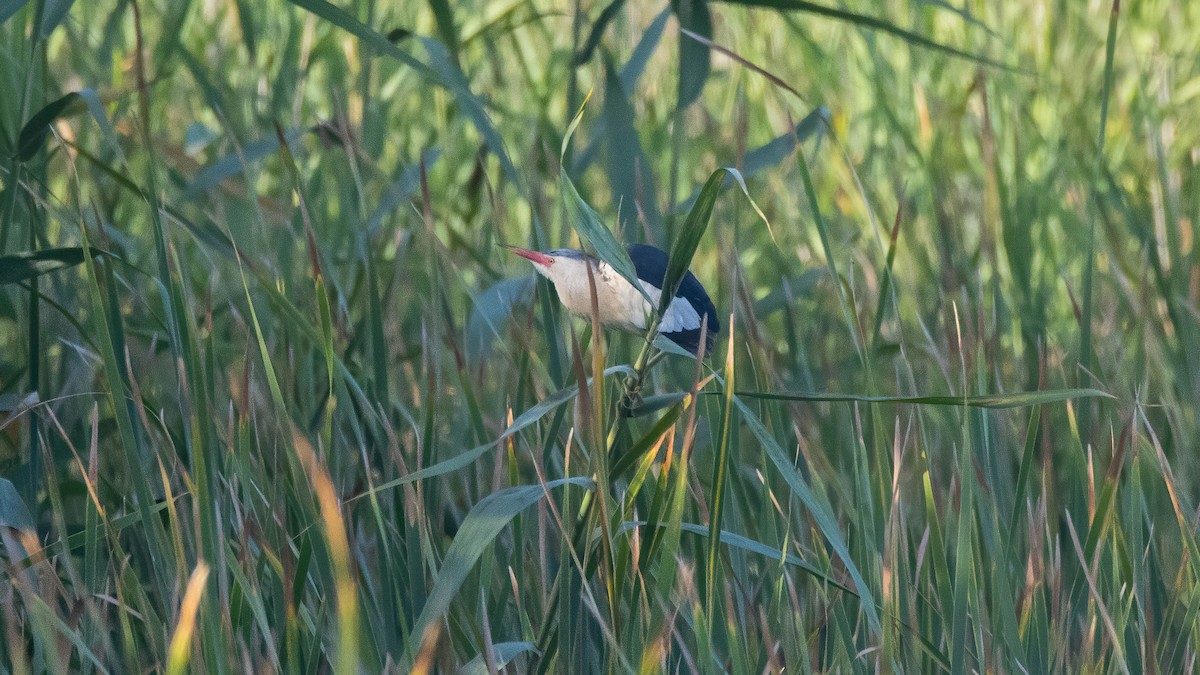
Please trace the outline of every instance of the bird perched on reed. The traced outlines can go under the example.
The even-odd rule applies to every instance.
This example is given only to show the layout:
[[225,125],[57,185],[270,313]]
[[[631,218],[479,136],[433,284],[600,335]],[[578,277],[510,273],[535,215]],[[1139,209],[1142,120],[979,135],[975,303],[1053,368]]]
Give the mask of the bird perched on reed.
[[[600,323],[630,332],[643,332],[648,329],[654,312],[660,300],[669,257],[665,251],[650,245],[632,244],[626,248],[639,281],[653,305],[623,277],[607,263],[578,249],[558,249],[542,252],[511,246],[504,247],[530,261],[537,272],[553,282],[561,303],[573,313],[587,317],[592,313],[591,293],[588,270],[590,265],[596,289],[596,301]],[[703,330],[705,343],[705,353],[709,353],[720,327],[715,308],[703,286],[691,272],[687,270],[659,325],[659,333],[693,355],[698,354]]]

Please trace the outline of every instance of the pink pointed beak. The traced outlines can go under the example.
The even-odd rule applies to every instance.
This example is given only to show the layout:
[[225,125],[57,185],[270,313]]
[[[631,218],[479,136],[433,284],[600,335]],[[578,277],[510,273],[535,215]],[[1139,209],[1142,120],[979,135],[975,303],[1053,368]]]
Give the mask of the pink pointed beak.
[[535,264],[548,267],[553,263],[553,258],[543,253],[527,249],[509,245],[500,245],[504,248],[515,254],[527,259]]

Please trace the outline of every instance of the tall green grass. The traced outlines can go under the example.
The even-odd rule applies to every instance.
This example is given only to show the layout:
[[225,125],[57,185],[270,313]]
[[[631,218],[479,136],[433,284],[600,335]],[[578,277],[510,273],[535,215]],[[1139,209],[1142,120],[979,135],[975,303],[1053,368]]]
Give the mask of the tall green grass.
[[[4,672],[852,672],[1190,672],[1200,647],[1200,550],[1196,533],[1200,173],[1200,79],[1194,3],[811,3],[798,1],[630,3],[119,2],[19,1],[0,4],[0,666]],[[613,333],[561,311],[551,287],[496,244],[586,247],[625,270],[624,241],[670,250],[669,282],[690,267],[713,294],[724,330],[702,362],[675,353],[662,339]]]

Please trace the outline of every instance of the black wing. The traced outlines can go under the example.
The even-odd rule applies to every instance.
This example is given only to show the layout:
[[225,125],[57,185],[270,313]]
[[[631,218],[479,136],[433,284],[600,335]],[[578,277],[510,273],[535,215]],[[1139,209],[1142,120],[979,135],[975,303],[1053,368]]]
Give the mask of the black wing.
[[[714,305],[700,282],[689,270],[684,275],[675,296],[689,302],[703,321],[707,318],[706,353],[710,353],[716,336],[720,330],[720,325]],[[661,290],[669,258],[666,252],[656,247],[642,244],[631,244],[627,249],[636,271],[638,278],[653,285]],[[686,350],[694,354],[698,353],[701,330],[693,329],[662,334]]]

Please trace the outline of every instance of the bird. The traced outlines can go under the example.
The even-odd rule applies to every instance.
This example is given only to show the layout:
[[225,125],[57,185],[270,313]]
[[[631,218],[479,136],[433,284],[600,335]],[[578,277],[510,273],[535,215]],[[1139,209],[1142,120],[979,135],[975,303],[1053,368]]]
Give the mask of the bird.
[[[505,246],[509,251],[530,261],[536,271],[553,283],[561,303],[572,313],[586,317],[591,316],[591,293],[587,270],[590,265],[595,283],[599,320],[604,325],[632,332],[645,332],[660,300],[669,257],[665,251],[651,245],[631,244],[627,249],[638,279],[654,306],[608,263],[578,249],[556,249],[543,252],[512,246]],[[701,283],[691,272],[687,270],[659,325],[659,333],[693,355],[699,355],[701,332],[705,331],[705,353],[710,353],[720,326],[715,307]]]

